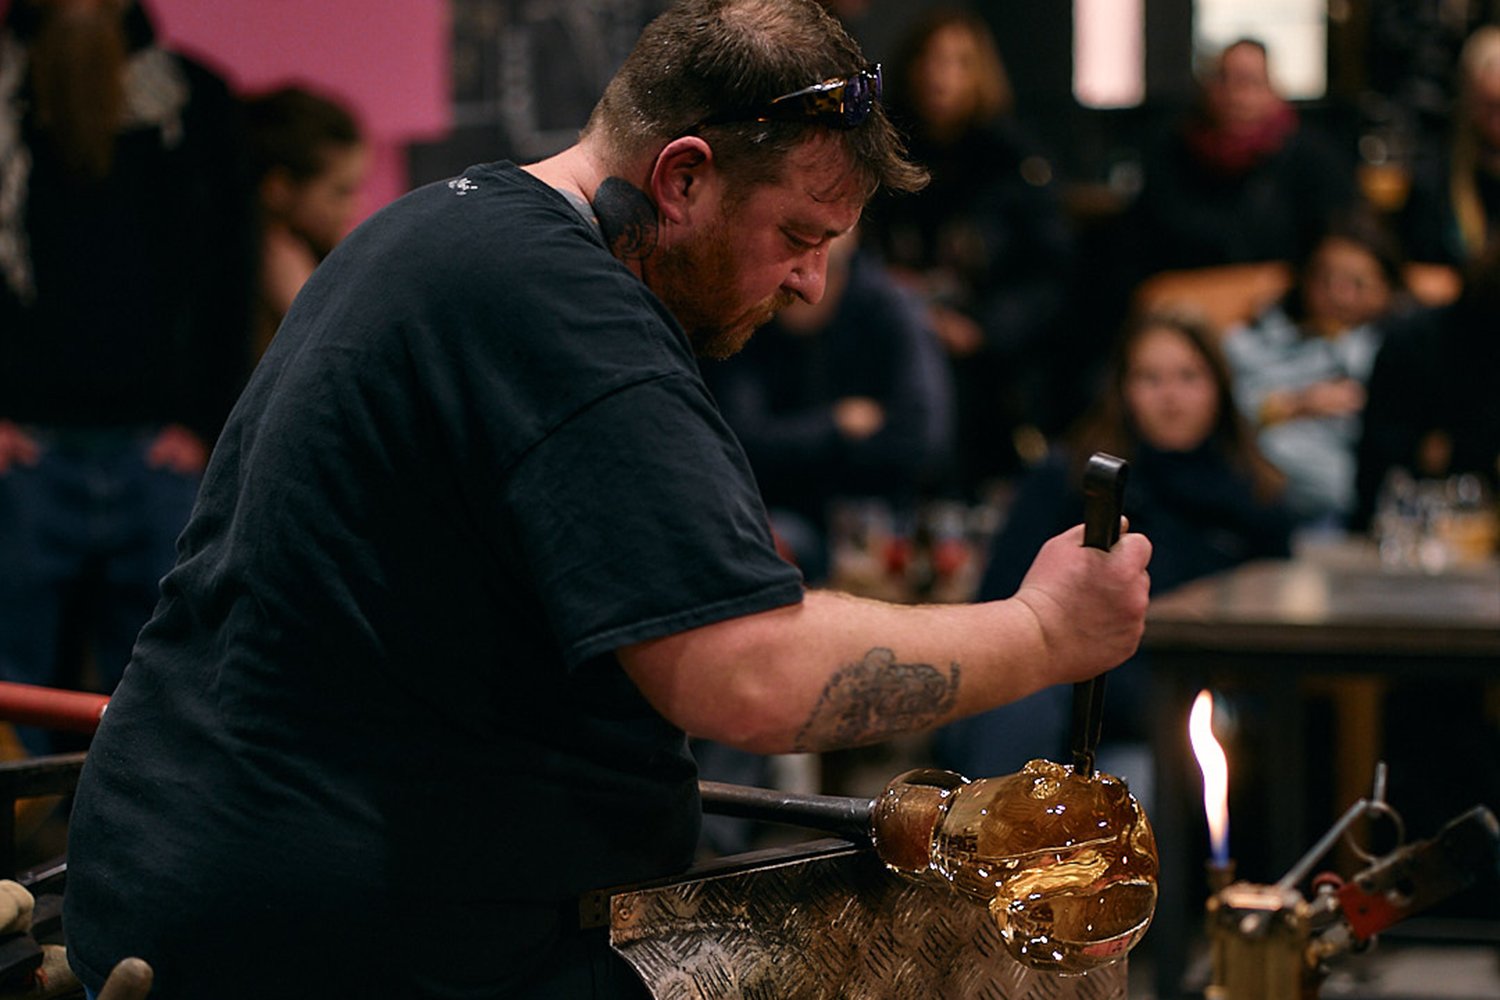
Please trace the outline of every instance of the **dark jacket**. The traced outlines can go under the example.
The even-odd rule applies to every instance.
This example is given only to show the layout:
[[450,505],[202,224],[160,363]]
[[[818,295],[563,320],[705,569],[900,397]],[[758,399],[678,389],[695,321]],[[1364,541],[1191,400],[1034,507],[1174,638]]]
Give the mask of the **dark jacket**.
[[[22,71],[13,92],[0,95],[0,131],[0,167],[0,343],[0,417],[26,423],[77,426],[182,423],[211,443],[243,383],[249,361],[250,312],[256,272],[253,203],[244,171],[236,102],[224,81],[198,63],[159,48],[145,10],[133,4],[126,14],[134,90],[127,92],[127,121],[117,135],[111,172],[99,181],[78,180],[68,173],[30,114],[29,82]],[[35,26],[34,4],[19,0],[10,9],[4,27],[8,40],[24,46]]]

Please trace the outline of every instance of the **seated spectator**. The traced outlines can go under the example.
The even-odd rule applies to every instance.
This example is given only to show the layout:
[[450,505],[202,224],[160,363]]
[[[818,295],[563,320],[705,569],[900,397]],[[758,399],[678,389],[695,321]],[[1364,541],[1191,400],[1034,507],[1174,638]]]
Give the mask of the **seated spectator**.
[[[1234,404],[1228,371],[1213,334],[1199,321],[1172,314],[1147,315],[1131,325],[1117,345],[1103,395],[1046,462],[1024,477],[1008,518],[994,541],[978,599],[985,600],[1011,595],[1019,587],[1030,559],[1057,525],[1079,523],[1083,514],[1082,475],[1089,456],[1101,450],[1130,461],[1123,507],[1133,529],[1145,532],[1154,544],[1151,572],[1153,596],[1253,558],[1287,556],[1292,519],[1280,500],[1282,478],[1258,452],[1253,435]],[[940,730],[933,743],[936,762],[971,777],[1010,773],[1035,756],[1062,759],[1069,721],[1070,689],[1058,687]],[[1144,741],[1146,676],[1137,663],[1111,672],[1104,735],[1112,743]],[[1145,770],[1127,776],[1143,783]]]
[[1459,60],[1459,92],[1450,127],[1450,137],[1446,148],[1418,159],[1413,168],[1411,190],[1399,217],[1399,233],[1412,260],[1462,266],[1479,253],[1497,230],[1500,219],[1500,26],[1488,25],[1477,29],[1466,41]]
[[1255,39],[1241,39],[1224,48],[1202,79],[1199,107],[1184,121],[1148,150],[1143,162],[1143,187],[1127,216],[1126,237],[1139,278],[1163,270],[1273,260],[1298,260],[1329,218],[1355,204],[1356,190],[1353,159],[1299,117],[1298,112],[1273,88],[1266,47]]
[[829,569],[828,506],[839,498],[878,498],[908,513],[948,452],[951,435],[951,390],[939,350],[917,304],[868,253],[857,251],[857,235],[850,233],[830,245],[826,292],[816,306],[801,301],[783,310],[731,360],[705,365],[705,376],[727,420],[743,444],[779,536],[810,583],[824,583]]
[[1419,311],[1390,321],[1369,382],[1363,435],[1358,448],[1358,505],[1355,526],[1367,525],[1383,481],[1392,468],[1404,469],[1415,478],[1442,478],[1471,472],[1489,485],[1492,498],[1500,484],[1500,394],[1496,390],[1500,361],[1500,244],[1498,239],[1468,268],[1463,295],[1452,305]]
[[1381,338],[1376,322],[1394,309],[1403,286],[1401,258],[1389,236],[1372,217],[1359,212],[1331,225],[1296,269],[1297,278],[1285,297],[1250,322],[1231,331],[1224,342],[1240,407],[1258,430],[1258,446],[1288,478],[1287,500],[1300,522],[1311,527],[1343,528],[1354,506],[1355,454],[1368,379]]
[[315,268],[347,232],[355,205],[355,198],[366,171],[368,153],[355,117],[339,103],[300,87],[290,86],[251,96],[245,100],[253,168],[261,210],[262,230],[261,280],[257,319],[257,354],[264,352],[297,292]]
[[948,356],[957,394],[957,460],[952,483],[954,493],[979,499],[987,481],[1012,475],[1021,469],[1029,431],[1017,446],[1016,433],[1044,419],[1052,396],[1046,389],[1073,256],[1073,235],[1058,193],[1051,164],[1018,120],[1004,66],[988,25],[974,12],[938,7],[919,20],[905,37],[888,74],[891,112],[908,138],[911,155],[931,171],[931,183],[920,192],[877,198],[867,213],[866,238],[901,279],[917,290],[927,304],[931,323]]

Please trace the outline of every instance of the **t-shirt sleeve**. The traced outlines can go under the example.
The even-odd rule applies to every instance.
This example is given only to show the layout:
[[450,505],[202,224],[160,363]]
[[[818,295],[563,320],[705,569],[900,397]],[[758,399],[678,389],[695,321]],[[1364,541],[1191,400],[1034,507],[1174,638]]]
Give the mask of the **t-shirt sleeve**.
[[610,393],[565,421],[536,445],[517,466],[507,488],[507,513],[524,568],[569,667],[625,645],[800,601],[803,587],[799,571],[776,555],[763,505],[742,451],[698,381],[674,373],[645,380]]

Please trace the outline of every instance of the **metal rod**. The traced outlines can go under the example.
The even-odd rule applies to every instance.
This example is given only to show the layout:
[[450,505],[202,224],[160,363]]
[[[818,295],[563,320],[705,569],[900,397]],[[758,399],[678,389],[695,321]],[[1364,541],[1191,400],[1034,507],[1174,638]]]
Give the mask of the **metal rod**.
[[710,781],[699,781],[699,787],[704,811],[711,814],[777,823],[823,831],[862,844],[869,844],[871,835],[870,826],[874,803],[871,799],[837,796],[803,794]]
[[1311,872],[1313,868],[1355,822],[1365,815],[1385,813],[1394,816],[1399,828],[1400,818],[1385,802],[1387,778],[1387,762],[1380,761],[1376,764],[1371,798],[1357,799],[1312,848],[1308,850],[1276,884],[1276,889],[1285,890],[1295,888]]

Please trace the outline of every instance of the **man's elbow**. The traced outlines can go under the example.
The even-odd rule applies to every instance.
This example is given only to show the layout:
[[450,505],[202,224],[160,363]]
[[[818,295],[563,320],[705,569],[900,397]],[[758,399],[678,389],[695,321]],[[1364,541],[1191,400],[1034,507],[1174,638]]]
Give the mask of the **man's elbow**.
[[789,710],[791,700],[785,690],[766,680],[752,677],[736,679],[704,691],[678,705],[668,718],[694,737],[706,739],[749,752],[770,754],[794,751],[797,728]]
[[772,753],[791,751],[799,728],[795,710],[800,701],[793,678],[777,668],[785,654],[758,642],[702,643],[693,641],[693,637],[669,637],[619,651],[619,658],[626,672],[655,710],[688,734],[751,752]]

